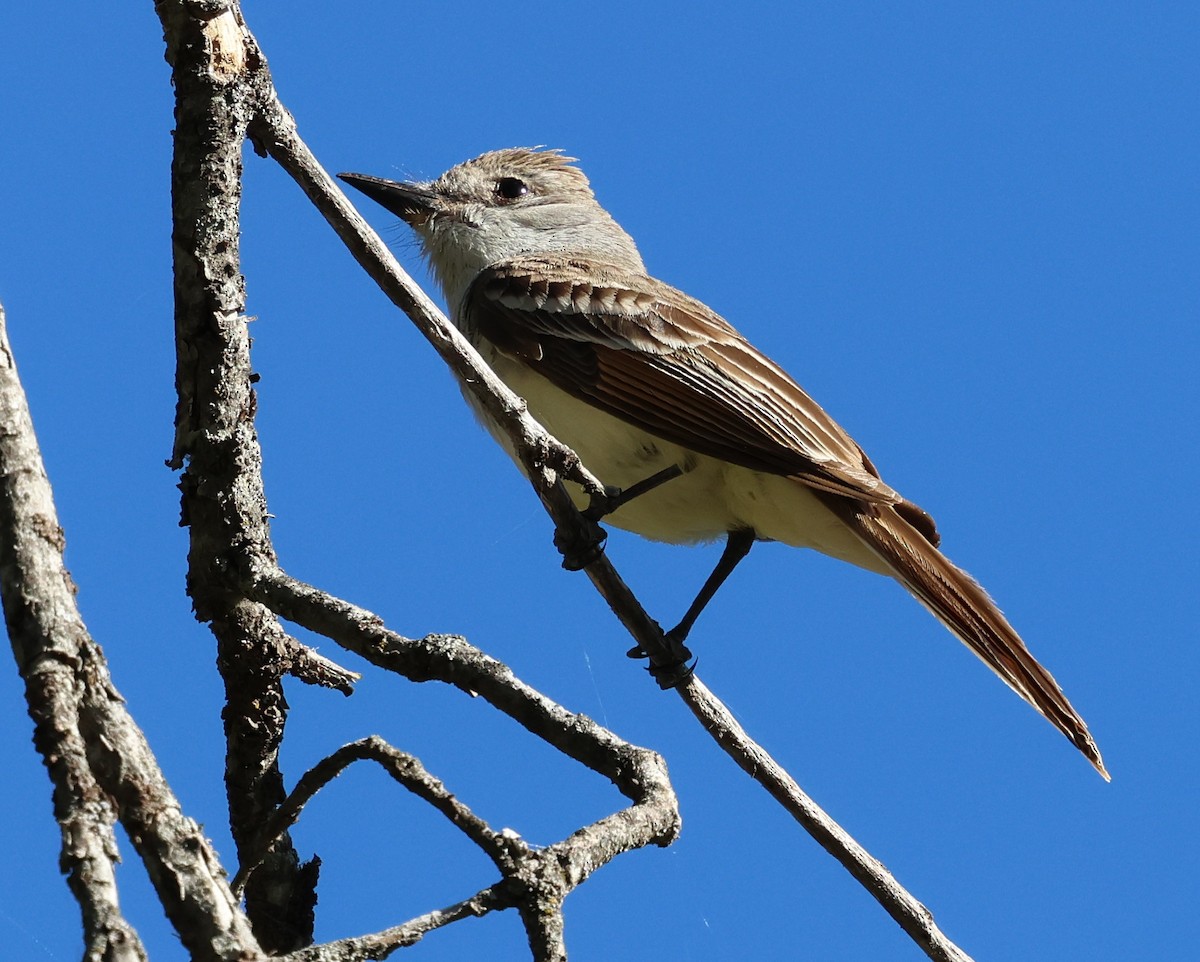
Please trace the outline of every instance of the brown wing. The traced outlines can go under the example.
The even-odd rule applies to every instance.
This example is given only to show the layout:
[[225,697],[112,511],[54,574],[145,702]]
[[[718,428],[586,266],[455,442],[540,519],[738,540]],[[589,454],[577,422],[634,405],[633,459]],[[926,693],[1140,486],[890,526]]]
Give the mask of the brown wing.
[[526,257],[491,266],[474,281],[464,302],[464,323],[509,355],[518,357],[561,389],[655,435],[695,451],[754,469],[794,478],[817,489],[873,502],[900,503],[935,540],[932,523],[885,484],[855,442],[785,373],[706,306],[652,277],[564,257]]

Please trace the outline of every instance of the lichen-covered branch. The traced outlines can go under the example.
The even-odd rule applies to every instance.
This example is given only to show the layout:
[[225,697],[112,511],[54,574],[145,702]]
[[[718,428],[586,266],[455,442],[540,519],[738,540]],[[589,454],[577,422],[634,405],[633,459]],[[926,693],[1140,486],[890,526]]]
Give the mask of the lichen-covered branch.
[[121,915],[115,885],[116,844],[111,828],[118,817],[141,857],[166,912],[194,960],[252,960],[263,956],[225,881],[224,872],[198,826],[183,814],[141,733],[111,681],[102,652],[89,635],[76,606],[74,586],[63,562],[64,541],[0,310],[0,586],[8,632],[35,725],[35,740],[54,785],[54,809],[63,833],[62,865],[83,912],[86,960],[133,962],[147,957],[137,935]]
[[[177,406],[173,467],[181,468],[182,517],[190,532],[188,588],[197,618],[209,624],[217,642],[217,661],[225,686],[226,784],[231,829],[240,860],[259,848],[260,829],[286,795],[278,758],[288,711],[281,682],[290,665],[287,635],[269,610],[245,598],[229,574],[233,554],[245,548],[273,557],[261,473],[262,458],[254,424],[256,402],[239,254],[242,147],[252,109],[244,76],[251,66],[265,68],[235,6],[160,0],[155,5],[163,24],[176,99],[172,184]],[[277,837],[245,894],[247,910],[259,938],[269,952],[286,952],[311,943],[319,861],[302,862],[286,832]]]
[[668,845],[679,833],[679,814],[663,761],[656,753],[627,744],[585,716],[572,714],[515,678],[507,667],[456,636],[434,635],[411,640],[386,629],[378,616],[295,580],[274,567],[251,570],[252,594],[283,617],[334,640],[377,665],[418,681],[439,680],[481,697],[567,755],[608,777],[635,804],[582,828],[560,843],[535,851],[486,829],[489,837],[476,840],[491,855],[506,879],[492,890],[510,895],[500,907],[515,906],[521,915],[535,960],[566,959],[561,906],[567,895],[597,869],[621,853],[649,844]]
[[[441,812],[504,871],[512,866],[514,847],[520,855],[523,845],[514,834],[495,831],[448,790],[442,782],[426,770],[417,758],[390,745],[379,736],[370,736],[343,746],[319,762],[303,775],[265,828],[262,841],[267,844],[298,820],[304,807],[316,794],[355,761],[374,760],[397,781]],[[241,891],[247,878],[257,868],[258,859],[243,864],[231,884],[235,892]]]

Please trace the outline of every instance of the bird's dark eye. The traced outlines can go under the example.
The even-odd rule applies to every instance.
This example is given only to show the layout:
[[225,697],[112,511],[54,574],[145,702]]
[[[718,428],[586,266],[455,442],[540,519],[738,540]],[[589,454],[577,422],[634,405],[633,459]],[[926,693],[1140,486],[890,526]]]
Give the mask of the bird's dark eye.
[[495,187],[496,193],[502,198],[506,200],[514,200],[528,193],[529,189],[525,182],[519,178],[511,177],[504,177],[497,181]]

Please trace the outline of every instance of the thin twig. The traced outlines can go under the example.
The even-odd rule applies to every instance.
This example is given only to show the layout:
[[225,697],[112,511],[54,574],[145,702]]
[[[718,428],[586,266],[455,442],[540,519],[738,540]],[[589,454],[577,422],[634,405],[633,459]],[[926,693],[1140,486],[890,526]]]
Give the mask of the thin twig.
[[[529,848],[513,833],[497,832],[446,789],[442,782],[426,770],[417,758],[390,745],[379,736],[370,736],[343,746],[308,770],[272,817],[262,834],[259,844],[269,846],[277,836],[297,821],[305,805],[324,787],[355,761],[374,760],[398,782],[433,806],[489,856],[501,871],[511,871],[514,862],[513,853],[524,854]],[[251,861],[241,866],[231,885],[235,893],[239,893],[265,852],[260,850]]]
[[504,883],[498,883],[467,899],[442,909],[432,911],[403,924],[364,936],[349,938],[306,948],[280,958],[277,962],[355,962],[384,959],[397,949],[414,945],[430,932],[454,922],[473,917],[481,917],[493,911],[508,909],[514,907],[514,899]]

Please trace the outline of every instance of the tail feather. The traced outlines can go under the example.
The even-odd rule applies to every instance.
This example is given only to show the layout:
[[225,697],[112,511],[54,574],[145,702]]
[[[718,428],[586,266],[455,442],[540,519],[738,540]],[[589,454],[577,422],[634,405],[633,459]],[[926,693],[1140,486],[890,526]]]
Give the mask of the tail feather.
[[892,569],[895,577],[999,677],[1065,735],[1078,748],[1105,779],[1110,780],[1099,751],[1083,719],[1071,705],[1050,673],[1037,661],[987,593],[968,574],[955,566],[915,527],[893,507],[831,497],[826,501],[851,527],[857,536]]

